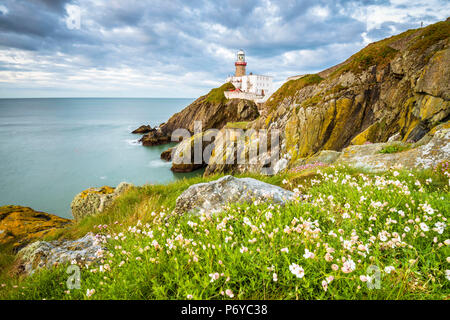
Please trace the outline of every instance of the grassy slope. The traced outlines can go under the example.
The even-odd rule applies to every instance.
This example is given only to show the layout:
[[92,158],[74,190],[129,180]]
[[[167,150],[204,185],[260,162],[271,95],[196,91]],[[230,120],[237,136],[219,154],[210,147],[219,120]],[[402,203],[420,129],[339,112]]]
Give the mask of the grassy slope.
[[[310,196],[307,201],[295,202],[282,208],[268,204],[231,205],[230,209],[214,218],[186,216],[166,222],[164,218],[173,208],[176,197],[190,185],[206,180],[202,178],[183,180],[164,186],[146,186],[135,189],[122,196],[108,213],[85,219],[71,229],[65,236],[77,237],[90,230],[113,237],[106,242],[110,254],[104,256],[103,267],[111,271],[100,272],[98,264],[82,269],[81,289],[66,293],[65,282],[67,278],[64,266],[39,272],[30,278],[4,280],[6,286],[0,289],[0,298],[57,299],[86,299],[86,289],[96,289],[90,299],[185,299],[188,295],[203,299],[231,298],[220,293],[232,290],[233,298],[246,299],[356,299],[443,299],[449,296],[449,281],[444,277],[450,250],[443,242],[450,237],[446,228],[441,234],[434,230],[436,224],[448,218],[448,208],[450,204],[448,177],[430,172],[390,172],[379,175],[358,172],[350,169],[323,168],[318,172],[298,172],[276,177],[257,177],[275,184],[284,184],[285,188],[296,189]],[[367,267],[376,265],[381,272],[381,289],[371,291],[359,277],[368,274]],[[298,279],[290,270],[291,264],[297,264],[304,269],[304,277]],[[355,262],[355,269],[348,273],[342,272],[343,259]],[[315,253],[313,258],[305,258],[305,249]],[[327,246],[331,255],[334,260],[326,261]],[[391,265],[396,269],[389,273],[384,270]],[[423,232],[424,222],[431,230]],[[333,263],[340,267],[336,272],[332,268]],[[216,272],[219,279],[210,282]],[[100,230],[97,224],[108,225]],[[327,292],[322,286],[327,281]],[[206,178],[211,181],[219,176]]]
[[217,88],[212,89],[207,95],[206,97],[206,101],[213,103],[223,103],[227,100],[224,94],[225,91],[234,90],[235,88],[233,84],[229,82],[228,82]]

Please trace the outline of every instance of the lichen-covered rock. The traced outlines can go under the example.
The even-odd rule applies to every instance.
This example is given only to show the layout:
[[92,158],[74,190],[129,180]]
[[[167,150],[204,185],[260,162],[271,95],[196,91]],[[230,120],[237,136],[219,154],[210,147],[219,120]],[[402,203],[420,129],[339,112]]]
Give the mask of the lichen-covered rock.
[[23,272],[27,274],[33,274],[37,269],[44,268],[50,268],[60,264],[73,263],[80,263],[83,265],[91,263],[102,257],[102,253],[104,249],[99,238],[96,238],[92,233],[88,233],[83,237],[79,239],[71,241],[72,240],[54,241],[49,242],[43,241],[38,241],[30,244],[18,252],[19,264],[17,268],[19,272]]
[[312,164],[319,163],[330,164],[334,162],[338,159],[341,154],[341,153],[336,151],[330,150],[323,150],[309,158],[305,159],[304,164]]
[[211,182],[192,185],[177,198],[175,208],[173,212],[175,214],[206,212],[211,214],[222,211],[225,207],[231,203],[241,203],[257,201],[262,202],[269,201],[276,204],[282,204],[294,198],[294,193],[277,186],[272,185],[252,178],[236,178],[229,175]]
[[65,226],[72,221],[50,214],[36,211],[28,207],[10,205],[0,207],[0,244],[12,244],[15,250],[17,250],[28,243],[49,235],[56,230]]
[[404,168],[431,169],[443,161],[450,159],[450,129],[446,128],[442,128],[435,133],[428,143],[424,144],[412,149],[401,152],[384,154],[379,152],[390,143],[382,143],[352,146],[345,148],[336,163],[376,171],[383,171],[393,167]]
[[76,195],[71,204],[72,214],[75,219],[78,220],[90,215],[94,215],[102,212],[106,209],[112,205],[113,201],[127,189],[133,186],[131,183],[121,182],[116,188],[105,186],[98,188],[90,188]]

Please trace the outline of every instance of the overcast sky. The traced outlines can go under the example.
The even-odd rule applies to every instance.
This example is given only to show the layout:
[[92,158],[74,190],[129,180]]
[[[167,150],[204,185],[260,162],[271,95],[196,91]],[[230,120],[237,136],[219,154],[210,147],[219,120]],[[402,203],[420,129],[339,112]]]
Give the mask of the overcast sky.
[[341,62],[371,42],[420,26],[421,20],[426,25],[445,19],[450,15],[450,0],[395,0],[387,1],[369,0],[365,1],[293,0],[278,1],[260,0],[228,0],[213,1],[191,0],[123,0],[0,0],[0,97],[196,97],[223,83],[225,78],[234,71],[235,52],[242,47],[246,53],[249,72],[273,76],[277,88],[288,76],[317,72]]

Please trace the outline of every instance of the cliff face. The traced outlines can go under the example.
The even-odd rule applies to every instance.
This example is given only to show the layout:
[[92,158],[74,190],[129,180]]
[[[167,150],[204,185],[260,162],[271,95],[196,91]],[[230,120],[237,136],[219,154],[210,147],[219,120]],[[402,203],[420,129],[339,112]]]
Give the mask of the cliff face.
[[[281,153],[285,161],[291,165],[322,150],[340,150],[350,145],[358,145],[367,143],[386,142],[391,136],[396,135],[396,139],[411,143],[419,140],[435,126],[449,120],[450,108],[450,52],[449,48],[450,20],[446,20],[427,27],[409,31],[371,44],[339,65],[314,75],[307,75],[299,79],[288,81],[265,104],[262,116],[250,125],[253,129],[281,130]],[[237,171],[260,170],[262,165],[218,165],[213,157],[205,174],[226,170]],[[231,150],[221,151],[215,147],[215,158],[220,159],[235,152]],[[270,153],[259,157],[270,158]]]

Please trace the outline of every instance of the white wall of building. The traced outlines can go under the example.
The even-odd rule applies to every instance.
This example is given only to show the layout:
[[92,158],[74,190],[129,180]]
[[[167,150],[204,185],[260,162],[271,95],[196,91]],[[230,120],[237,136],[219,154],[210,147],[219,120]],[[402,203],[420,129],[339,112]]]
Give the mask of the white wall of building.
[[272,81],[273,77],[269,76],[257,75],[244,75],[246,76],[236,77],[237,76],[228,77],[226,81],[232,83],[235,87],[240,89],[241,91],[255,94],[259,96],[267,96],[272,94]]

